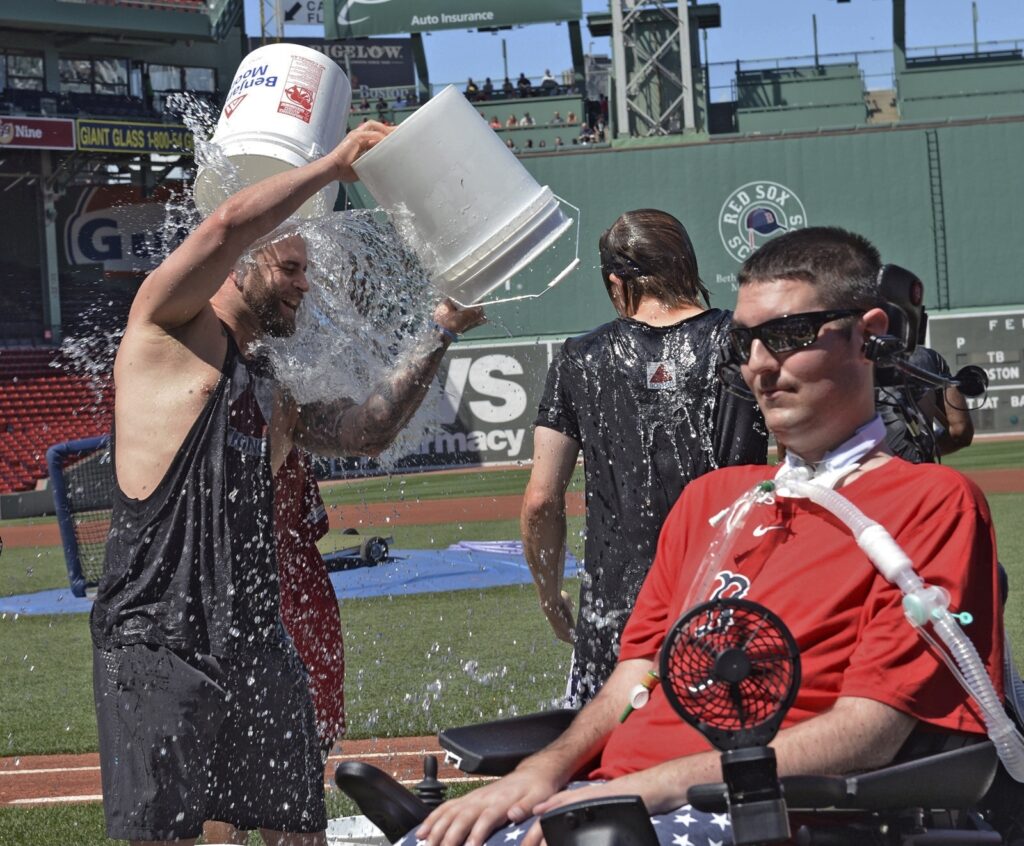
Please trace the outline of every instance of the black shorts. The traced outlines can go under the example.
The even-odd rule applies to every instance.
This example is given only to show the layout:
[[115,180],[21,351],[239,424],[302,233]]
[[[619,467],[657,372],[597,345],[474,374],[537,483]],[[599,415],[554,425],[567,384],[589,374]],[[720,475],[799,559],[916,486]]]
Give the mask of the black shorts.
[[318,832],[326,828],[323,765],[305,670],[290,643],[277,650],[230,657],[182,656],[161,646],[133,645],[106,651],[94,650],[94,687],[100,743],[101,770],[107,833],[113,839],[166,840],[198,837],[205,820],[222,820],[243,829],[263,828],[294,833]]

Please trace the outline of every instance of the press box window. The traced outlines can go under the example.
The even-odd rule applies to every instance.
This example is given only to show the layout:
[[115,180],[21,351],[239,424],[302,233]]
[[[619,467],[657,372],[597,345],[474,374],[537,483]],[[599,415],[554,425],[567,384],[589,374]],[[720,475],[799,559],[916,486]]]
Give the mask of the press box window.
[[183,91],[212,94],[216,92],[216,78],[214,69],[208,68],[149,64],[147,68],[150,89],[153,96],[153,107],[158,111],[163,111],[165,101],[170,94]]
[[13,51],[4,51],[0,56],[0,89],[8,88],[13,89],[42,91],[45,87],[44,76],[44,61],[41,54],[22,53]]
[[61,58],[59,64],[61,91],[68,92],[123,95],[128,95],[128,60],[109,58]]

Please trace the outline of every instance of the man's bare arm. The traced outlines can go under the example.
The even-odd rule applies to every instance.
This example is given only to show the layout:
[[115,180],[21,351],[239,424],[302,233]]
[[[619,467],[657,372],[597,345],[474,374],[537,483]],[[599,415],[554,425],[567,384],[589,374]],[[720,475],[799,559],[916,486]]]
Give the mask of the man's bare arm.
[[566,541],[566,491],[575,468],[580,444],[555,429],[539,426],[535,428],[533,464],[530,479],[524,494],[521,515],[521,533],[525,556],[538,591],[541,607],[557,637],[572,644],[574,623],[571,601],[562,589]]
[[439,329],[431,331],[414,353],[402,363],[393,374],[377,386],[366,400],[360,404],[348,399],[324,403],[311,403],[300,409],[294,433],[295,442],[309,451],[326,456],[361,455],[376,456],[391,444],[419,407],[452,340],[443,330],[456,335],[484,322],[483,310],[479,308],[458,309],[451,301],[445,301],[435,310],[434,317]]
[[143,283],[133,303],[129,320],[131,324],[148,323],[170,330],[188,323],[202,310],[227,277],[235,263],[250,246],[286,220],[310,197],[333,180],[355,180],[352,164],[358,156],[384,138],[390,129],[376,122],[367,122],[352,132],[330,153],[304,166],[278,174],[240,191],[221,204]]

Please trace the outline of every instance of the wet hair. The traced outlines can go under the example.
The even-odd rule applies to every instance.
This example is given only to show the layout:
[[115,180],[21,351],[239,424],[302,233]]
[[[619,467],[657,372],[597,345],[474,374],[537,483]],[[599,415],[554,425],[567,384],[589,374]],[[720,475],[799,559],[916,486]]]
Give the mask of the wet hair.
[[683,224],[669,213],[655,209],[642,209],[627,212],[618,218],[613,225],[600,236],[599,243],[602,277],[610,294],[611,288],[611,274],[623,281],[626,314],[634,314],[644,296],[649,296],[670,307],[697,305],[701,296],[710,307],[710,296],[699,275],[697,260],[691,240]]
[[881,263],[878,250],[864,237],[837,227],[811,227],[787,232],[766,242],[745,261],[738,277],[739,286],[790,279],[808,282],[817,288],[822,307],[826,309],[850,309],[867,310],[883,304],[877,286]]

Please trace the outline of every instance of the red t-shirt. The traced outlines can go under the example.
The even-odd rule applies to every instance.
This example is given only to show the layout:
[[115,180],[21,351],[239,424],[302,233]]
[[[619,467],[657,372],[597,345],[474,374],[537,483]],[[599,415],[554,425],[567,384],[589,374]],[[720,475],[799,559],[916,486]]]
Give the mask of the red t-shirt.
[[329,743],[345,733],[344,700],[344,650],[338,603],[327,569],[315,542],[329,531],[329,522],[308,455],[293,449],[275,477],[275,521],[282,619],[309,674],[309,684],[321,737]]
[[[827,711],[840,696],[871,698],[937,727],[968,732],[985,731],[977,710],[950,672],[903,616],[901,592],[878,573],[842,522],[807,500],[777,497],[775,505],[754,505],[709,592],[760,602],[778,615],[792,632],[800,649],[803,679],[797,696],[782,725],[782,729]],[[988,505],[977,487],[958,472],[938,465],[914,465],[895,458],[839,489],[865,515],[881,523],[902,547],[925,582],[945,588],[951,595],[950,610],[971,612],[975,620],[965,629],[986,665],[997,691],[1001,693],[1002,615],[998,594],[995,540]],[[741,493],[774,474],[770,468],[748,466],[723,469],[693,481],[673,508],[661,532],[656,558],[622,638],[620,660],[655,657],[666,634],[685,610],[681,605],[716,532],[707,519],[733,503]],[[615,729],[591,778],[611,778],[711,748],[706,740],[675,713],[659,685],[648,703]]]

